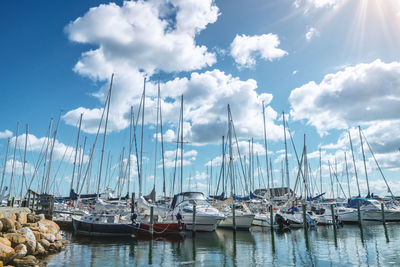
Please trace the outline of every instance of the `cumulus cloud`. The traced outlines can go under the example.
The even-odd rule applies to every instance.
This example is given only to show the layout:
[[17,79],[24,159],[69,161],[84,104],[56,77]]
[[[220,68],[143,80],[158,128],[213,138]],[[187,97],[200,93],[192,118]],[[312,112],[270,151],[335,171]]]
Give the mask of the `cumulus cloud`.
[[[120,130],[125,128],[129,125],[128,112],[131,105],[137,106],[140,100],[144,76],[150,76],[156,71],[175,72],[192,70],[210,66],[216,62],[216,53],[208,52],[207,47],[195,44],[195,36],[209,24],[217,21],[219,10],[212,0],[200,1],[183,1],[179,0],[161,1],[125,1],[121,7],[113,3],[101,5],[90,9],[87,13],[73,21],[64,30],[72,42],[94,45],[95,49],[84,52],[74,68],[77,73],[102,83],[100,90],[92,95],[104,102],[108,90],[111,73],[116,73],[111,104],[110,123],[110,130]],[[84,113],[83,130],[89,133],[95,133],[102,112],[101,108],[90,108],[80,107],[65,114],[63,118],[67,124],[74,125],[81,113]]]
[[367,64],[360,64],[346,68],[336,73],[326,75],[319,84],[313,81],[293,90],[290,94],[289,99],[291,106],[290,114],[294,120],[306,120],[308,124],[315,126],[319,133],[323,134],[332,129],[347,129],[349,125],[374,123],[385,120],[390,121],[398,120],[398,115],[400,111],[400,62],[384,63],[380,60],[375,61]]
[[[126,2],[121,6],[114,4],[101,5],[91,9],[83,16],[70,23],[65,29],[71,41],[94,45],[97,49],[84,52],[75,67],[76,72],[102,83],[101,88],[92,95],[104,104],[108,90],[111,73],[115,72],[111,102],[108,128],[109,132],[122,130],[129,126],[130,106],[134,107],[136,117],[142,94],[144,75],[149,78],[146,84],[145,115],[145,125],[152,126],[156,123],[157,83],[150,78],[156,71],[173,72],[190,71],[212,65],[215,61],[215,53],[208,52],[206,47],[196,45],[195,36],[208,25],[216,21],[219,12],[213,1],[166,1]],[[218,70],[202,72],[192,72],[188,77],[179,77],[161,84],[162,107],[165,142],[175,140],[182,93],[184,97],[184,139],[194,145],[200,145],[219,141],[222,135],[227,135],[227,105],[230,103],[238,137],[262,138],[262,118],[261,101],[266,102],[267,135],[270,140],[280,140],[282,130],[275,123],[278,117],[276,112],[268,105],[272,99],[272,94],[257,93],[257,83],[254,79],[243,80]],[[75,126],[81,113],[83,113],[82,131],[96,134],[103,108],[95,108],[79,107],[66,113],[62,118],[67,124]],[[271,60],[281,54],[287,53],[275,47],[270,54],[264,51],[260,55]],[[280,44],[276,35],[263,35],[269,42]],[[267,42],[270,48],[274,45]]]
[[[54,146],[53,155],[53,160],[62,160],[69,163],[73,163],[74,157],[72,156],[75,152],[75,149],[71,146],[66,145],[56,139]],[[27,151],[32,151],[36,152],[45,151],[48,143],[49,143],[49,150],[50,152],[51,144],[53,140],[51,137],[50,142],[47,137],[43,137],[39,138],[32,134],[28,134],[28,140]],[[25,141],[26,137],[25,133],[18,136],[17,149],[23,150],[25,146]],[[10,146],[15,146],[16,138],[15,136],[10,139]],[[84,163],[88,161],[89,156],[85,155],[83,161]]]
[[274,34],[270,33],[269,34],[257,35],[252,36],[242,35],[236,35],[236,36],[231,44],[231,55],[234,59],[237,64],[242,67],[250,67],[256,64],[256,57],[271,61],[282,57],[288,54],[287,52],[279,48],[278,47],[280,43],[278,36]]
[[[15,159],[14,170],[14,174],[17,175],[22,175],[23,173],[23,162],[16,160]],[[29,175],[33,174],[35,169],[33,165],[29,163],[26,162],[25,165],[25,174],[27,175]],[[6,173],[12,173],[13,161],[12,159],[6,161]]]
[[11,137],[13,134],[12,132],[6,129],[6,130],[2,132],[0,130],[0,139]]
[[315,37],[319,36],[319,32],[316,28],[312,27],[310,27],[308,31],[305,35],[305,37],[308,42]]

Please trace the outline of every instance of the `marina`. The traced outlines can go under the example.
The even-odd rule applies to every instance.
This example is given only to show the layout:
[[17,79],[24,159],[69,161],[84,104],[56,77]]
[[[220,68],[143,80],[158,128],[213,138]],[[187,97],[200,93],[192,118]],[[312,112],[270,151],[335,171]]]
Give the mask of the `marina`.
[[371,266],[400,266],[400,65],[400,0],[288,0],[282,1],[244,0],[140,0],[22,1],[21,5],[7,0],[0,12],[0,26],[4,42],[0,42],[0,221],[0,267],[91,266]]

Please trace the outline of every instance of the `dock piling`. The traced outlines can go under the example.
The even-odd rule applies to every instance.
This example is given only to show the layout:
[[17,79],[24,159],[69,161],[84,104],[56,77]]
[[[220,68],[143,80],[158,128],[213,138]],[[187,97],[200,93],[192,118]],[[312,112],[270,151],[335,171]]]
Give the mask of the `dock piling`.
[[358,222],[360,226],[362,221],[361,215],[360,206],[360,205],[361,204],[357,203],[357,207],[358,217]]
[[196,205],[193,205],[193,209],[192,224],[192,229],[193,235],[195,234],[196,230]]
[[273,205],[270,205],[270,222],[271,230],[273,230],[274,221],[273,212]]
[[382,201],[381,205],[381,209],[382,219],[383,224],[385,224],[385,219],[384,208],[384,204]]
[[152,205],[150,208],[150,233],[152,237],[153,235],[153,225],[154,221],[152,220],[154,220],[153,216],[154,212],[154,208]]

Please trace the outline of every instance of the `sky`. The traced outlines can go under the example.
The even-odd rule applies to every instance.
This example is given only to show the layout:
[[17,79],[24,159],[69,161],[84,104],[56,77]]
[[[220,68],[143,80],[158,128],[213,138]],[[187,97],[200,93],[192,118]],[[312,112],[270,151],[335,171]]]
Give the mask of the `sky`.
[[[49,192],[67,196],[74,172],[74,190],[79,177],[82,192],[95,192],[100,169],[104,121],[94,151],[92,168],[87,167],[112,76],[114,75],[100,186],[116,189],[120,175],[122,194],[127,191],[127,167],[129,147],[131,105],[137,120],[145,77],[146,85],[143,154],[143,194],[148,194],[155,183],[157,194],[162,195],[163,174],[159,129],[157,125],[157,87],[160,82],[167,194],[171,194],[174,174],[177,186],[180,172],[175,170],[176,142],[182,93],[184,125],[183,189],[208,192],[208,185],[212,184],[210,193],[216,193],[222,160],[221,139],[228,133],[227,104],[231,109],[237,140],[233,139],[237,194],[245,194],[245,180],[239,173],[248,173],[249,139],[253,139],[254,188],[267,186],[267,173],[263,126],[263,100],[265,105],[268,152],[275,186],[282,186],[281,166],[284,162],[284,132],[281,112],[285,112],[293,142],[300,158],[303,150],[305,134],[312,192],[324,191],[330,196],[345,195],[338,188],[336,181],[340,181],[346,194],[358,194],[348,135],[352,137],[357,175],[362,196],[367,194],[367,186],[358,129],[360,125],[368,144],[363,140],[370,191],[383,196],[389,193],[369,148],[369,144],[393,193],[400,195],[399,167],[400,159],[400,50],[400,0],[285,0],[277,1],[247,0],[215,1],[211,0],[89,1],[7,1],[0,11],[1,40],[0,45],[0,112],[0,169],[5,186],[12,184],[11,193],[17,195],[23,185],[31,184],[34,190],[41,191],[44,178],[48,177]],[[141,120],[137,127],[138,154],[132,148],[129,191],[138,193],[138,184],[136,159],[140,152]],[[288,138],[288,165],[291,188],[295,183],[298,166],[293,146]],[[57,121],[59,125],[52,155],[48,131],[51,117],[53,121],[50,137],[54,137]],[[24,169],[25,126],[28,125],[27,151]],[[83,118],[79,142],[76,150],[79,119],[82,113]],[[73,171],[75,153],[82,163]],[[346,162],[348,166],[350,186],[347,185]],[[334,191],[332,195],[330,171],[334,181]],[[319,148],[322,155],[321,173],[319,165]]]

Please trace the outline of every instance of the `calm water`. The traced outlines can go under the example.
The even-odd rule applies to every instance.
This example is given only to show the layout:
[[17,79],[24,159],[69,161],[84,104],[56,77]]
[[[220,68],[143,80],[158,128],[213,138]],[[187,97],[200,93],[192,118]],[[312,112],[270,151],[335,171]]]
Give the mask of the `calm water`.
[[182,240],[144,240],[113,238],[94,238],[76,237],[69,234],[72,243],[67,246],[67,250],[48,259],[48,266],[259,266],[385,266],[400,266],[400,224],[388,224],[385,229],[382,224],[365,226],[361,229],[357,226],[346,226],[338,229],[336,242],[332,227],[318,227],[314,230],[309,230],[307,239],[302,228],[285,233],[272,233],[268,230],[254,229],[250,232],[237,232],[235,236],[231,230],[218,230],[213,233],[198,233],[195,238],[189,236]]

